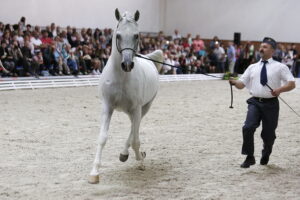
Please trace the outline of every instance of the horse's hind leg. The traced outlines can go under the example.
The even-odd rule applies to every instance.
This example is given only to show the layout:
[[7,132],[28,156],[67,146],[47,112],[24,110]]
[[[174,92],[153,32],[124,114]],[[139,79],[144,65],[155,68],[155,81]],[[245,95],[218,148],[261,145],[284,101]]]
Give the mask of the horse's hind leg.
[[101,164],[101,159],[102,151],[106,143],[108,135],[107,132],[108,134],[109,125],[113,111],[113,109],[108,105],[104,103],[103,105],[102,112],[102,120],[100,132],[99,137],[97,143],[98,143],[96,153],[95,159],[93,163],[93,167],[90,173],[89,182],[90,183],[98,183],[99,181],[99,168]]
[[[121,152],[119,157],[120,161],[124,162],[127,161],[127,160],[129,156],[129,152],[128,150],[132,142],[134,133],[133,134],[134,129],[132,126],[131,131],[127,140],[125,144],[125,146],[122,152]],[[151,106],[152,102],[151,100],[150,102],[146,104],[142,107],[141,114],[141,118],[146,114]],[[133,123],[134,117],[131,113],[130,118],[132,123]],[[145,152],[141,152],[143,159],[146,155],[146,153]]]
[[142,107],[142,117],[144,117],[147,112],[148,112],[150,108],[154,98],[153,99]]

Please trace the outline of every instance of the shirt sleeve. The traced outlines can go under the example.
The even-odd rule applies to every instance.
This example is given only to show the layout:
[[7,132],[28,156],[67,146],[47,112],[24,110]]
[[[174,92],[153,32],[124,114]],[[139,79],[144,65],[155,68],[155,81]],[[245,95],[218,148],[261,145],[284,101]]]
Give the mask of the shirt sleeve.
[[295,81],[295,79],[289,69],[286,65],[282,64],[281,71],[281,80],[285,82],[291,81]]
[[243,82],[244,85],[247,86],[250,80],[250,74],[251,66],[253,65],[250,65],[239,79],[242,83]]

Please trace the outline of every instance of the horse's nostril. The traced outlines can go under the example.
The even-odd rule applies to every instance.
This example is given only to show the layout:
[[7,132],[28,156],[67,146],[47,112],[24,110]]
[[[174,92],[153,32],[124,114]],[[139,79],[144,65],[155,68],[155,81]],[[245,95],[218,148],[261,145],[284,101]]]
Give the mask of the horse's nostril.
[[122,62],[121,65],[122,69],[126,72],[130,72],[133,67],[134,67],[134,62]]

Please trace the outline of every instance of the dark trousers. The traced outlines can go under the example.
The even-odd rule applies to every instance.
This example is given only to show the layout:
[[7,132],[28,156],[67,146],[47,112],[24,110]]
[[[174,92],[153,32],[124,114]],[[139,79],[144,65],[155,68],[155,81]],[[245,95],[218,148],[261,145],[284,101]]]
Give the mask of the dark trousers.
[[246,119],[245,123],[243,127],[243,137],[242,154],[247,155],[254,155],[254,133],[256,129],[262,121],[262,127],[261,138],[263,139],[264,147],[262,151],[262,155],[270,155],[272,151],[272,147],[276,138],[275,130],[276,130],[278,122],[279,110],[279,103],[278,98],[274,98],[261,101],[253,97],[247,100],[248,106],[248,110]]

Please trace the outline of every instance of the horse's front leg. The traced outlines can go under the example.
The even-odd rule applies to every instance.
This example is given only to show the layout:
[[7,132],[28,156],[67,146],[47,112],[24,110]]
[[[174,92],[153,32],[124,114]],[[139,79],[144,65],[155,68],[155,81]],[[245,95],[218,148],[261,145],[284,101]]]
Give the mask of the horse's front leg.
[[99,168],[101,164],[101,161],[102,151],[106,143],[108,135],[108,131],[111,118],[113,111],[113,110],[108,104],[104,103],[103,102],[102,115],[102,120],[100,132],[99,137],[97,141],[97,147],[95,159],[93,163],[93,167],[90,173],[89,179],[89,183],[98,183],[99,181]]
[[141,107],[138,107],[132,112],[130,118],[132,123],[131,128],[131,144],[133,151],[134,149],[136,159],[138,162],[138,169],[144,170],[145,168],[143,162],[144,159],[146,155],[145,152],[140,152],[140,148],[139,129],[142,115],[142,111]]

